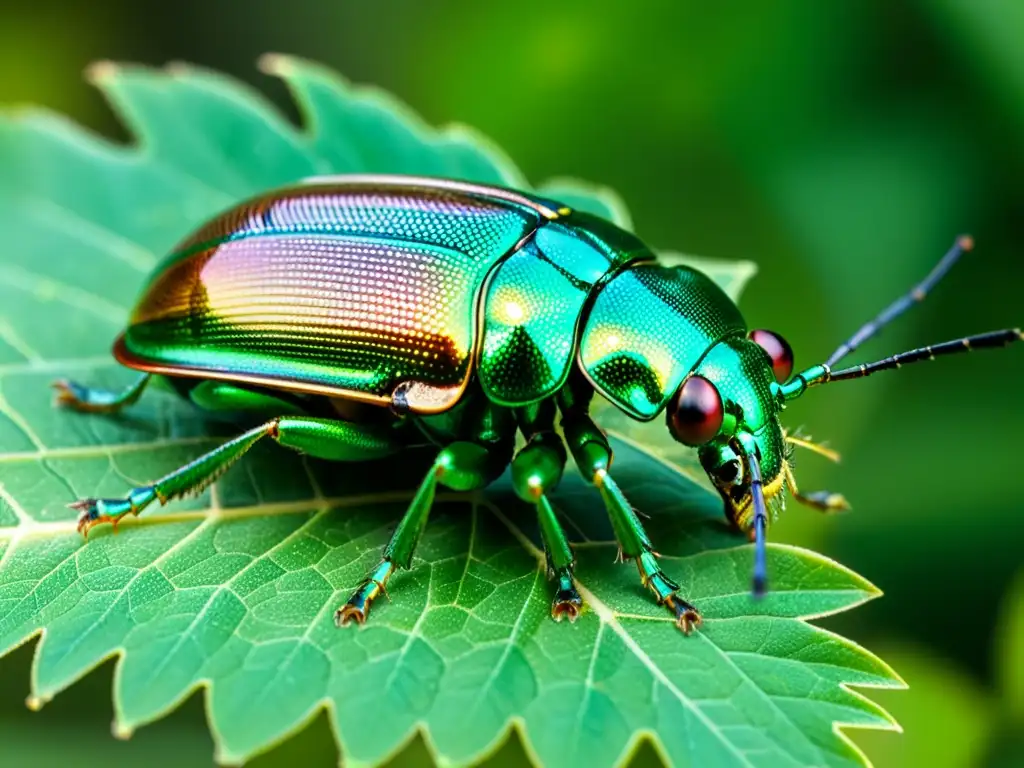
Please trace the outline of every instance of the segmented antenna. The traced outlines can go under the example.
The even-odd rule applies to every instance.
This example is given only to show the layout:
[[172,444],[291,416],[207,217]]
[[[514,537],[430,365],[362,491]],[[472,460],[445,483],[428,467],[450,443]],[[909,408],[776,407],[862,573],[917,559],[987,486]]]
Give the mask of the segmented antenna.
[[854,366],[838,371],[832,371],[827,368],[822,383],[864,377],[880,371],[899,368],[905,365],[933,359],[943,356],[968,352],[979,349],[1002,347],[1014,342],[1024,340],[1024,336],[1020,329],[1004,329],[980,334],[924,347],[893,355],[875,362]]
[[865,324],[849,339],[838,347],[824,364],[830,368],[853,351],[860,345],[874,336],[884,327],[913,306],[923,301],[934,286],[944,277],[963,254],[973,249],[973,239],[968,235],[961,235],[925,278],[907,293],[896,300],[872,320]]

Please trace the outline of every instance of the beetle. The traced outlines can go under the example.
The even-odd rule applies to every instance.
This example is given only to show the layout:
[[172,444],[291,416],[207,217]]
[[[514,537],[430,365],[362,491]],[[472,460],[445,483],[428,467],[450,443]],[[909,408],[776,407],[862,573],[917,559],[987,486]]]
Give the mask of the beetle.
[[[361,623],[397,568],[409,568],[438,484],[460,492],[484,487],[510,467],[514,492],[536,508],[550,573],[557,583],[550,614],[575,620],[583,605],[573,577],[574,554],[549,501],[570,454],[584,478],[598,488],[623,556],[636,562],[642,582],[688,634],[702,619],[660,566],[652,542],[610,472],[613,449],[588,412],[596,392],[637,421],[664,417],[673,439],[697,450],[700,463],[723,499],[726,517],[754,540],[753,593],[766,591],[768,504],[785,493],[826,512],[846,506],[837,493],[799,493],[788,458],[788,444],[816,446],[786,434],[779,418],[787,403],[814,386],[863,376],[936,356],[1007,344],[1023,338],[1019,328],[993,332],[897,354],[876,362],[835,371],[835,364],[929,292],[972,242],[962,236],[926,278],[845,342],[826,362],[793,375],[794,354],[781,335],[749,328],[734,303],[703,272],[684,266],[664,266],[638,238],[606,220],[533,194],[459,181],[399,176],[319,177],[263,194],[217,216],[174,249],[153,273],[112,351],[117,361],[142,375],[121,393],[99,390],[68,381],[55,382],[58,403],[81,411],[113,413],[135,402],[155,376],[207,411],[246,413],[266,421],[151,484],[132,489],[123,499],[84,499],[73,503],[81,534],[206,487],[257,442],[266,438],[313,457],[339,461],[375,460],[429,440],[438,453],[375,567],[335,615],[336,624]],[[517,431],[526,443],[514,451]]]

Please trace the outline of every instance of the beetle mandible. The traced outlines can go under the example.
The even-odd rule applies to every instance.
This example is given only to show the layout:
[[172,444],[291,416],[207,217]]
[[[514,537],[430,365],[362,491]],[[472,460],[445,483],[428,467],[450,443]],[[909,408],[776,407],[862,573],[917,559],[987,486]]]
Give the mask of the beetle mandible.
[[[873,363],[835,370],[835,364],[925,295],[972,243],[962,236],[924,281],[859,330],[825,362],[793,375],[793,353],[782,337],[765,330],[749,331],[737,307],[708,277],[693,268],[661,265],[642,241],[606,220],[531,194],[451,180],[394,176],[341,176],[312,179],[240,204],[204,225],[170,254],[152,275],[113,351],[119,363],[143,373],[126,391],[109,392],[57,381],[58,402],[81,411],[114,413],[136,401],[151,378],[160,377],[204,410],[255,414],[267,420],[152,484],[132,489],[125,498],[75,501],[80,532],[204,488],[263,437],[317,458],[349,462],[383,457],[428,439],[439,451],[376,566],[334,617],[339,625],[363,622],[396,568],[409,568],[438,484],[457,491],[483,488],[510,467],[514,491],[536,508],[550,571],[557,583],[551,616],[575,620],[583,605],[573,577],[574,554],[547,497],[561,479],[569,451],[582,475],[599,490],[624,557],[635,561],[642,582],[688,634],[702,619],[661,566],[639,519],[610,474],[612,449],[588,410],[596,392],[636,420],[653,420],[663,413],[674,440],[697,449],[700,462],[723,498],[727,518],[754,539],[753,592],[766,590],[768,504],[785,493],[821,510],[845,506],[837,493],[799,493],[787,457],[788,444],[814,446],[785,433],[779,418],[787,403],[813,387],[947,354],[1008,344],[1023,337],[1018,328],[988,333],[897,354]],[[526,445],[514,452],[517,431]]]

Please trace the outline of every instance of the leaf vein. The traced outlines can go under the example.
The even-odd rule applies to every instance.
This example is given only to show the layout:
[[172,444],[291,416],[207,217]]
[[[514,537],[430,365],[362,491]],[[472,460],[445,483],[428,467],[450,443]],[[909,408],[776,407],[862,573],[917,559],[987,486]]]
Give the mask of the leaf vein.
[[[608,625],[620,638],[626,646],[651,673],[686,709],[690,710],[706,729],[745,765],[753,767],[744,754],[728,739],[721,732],[716,725],[683,691],[678,688],[664,672],[647,654],[617,620],[613,612],[577,579],[577,586],[582,596],[602,621]],[[544,554],[525,535],[522,531],[497,508],[492,507],[491,511],[499,518],[519,541],[523,547],[543,564]]]

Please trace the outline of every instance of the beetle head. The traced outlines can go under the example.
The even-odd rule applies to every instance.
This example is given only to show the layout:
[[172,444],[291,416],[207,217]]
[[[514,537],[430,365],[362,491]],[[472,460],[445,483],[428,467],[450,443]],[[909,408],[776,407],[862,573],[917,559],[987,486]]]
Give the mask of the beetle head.
[[788,346],[778,337],[765,331],[754,331],[748,337],[732,336],[716,344],[683,382],[667,410],[668,427],[677,441],[697,448],[701,464],[725,502],[727,515],[745,530],[753,526],[753,511],[751,458],[757,461],[765,499],[770,501],[782,491],[786,474],[786,441],[778,416],[780,406],[772,384],[789,375],[792,359]]

